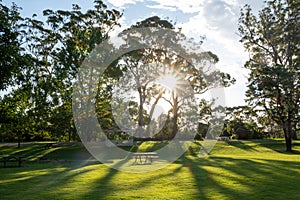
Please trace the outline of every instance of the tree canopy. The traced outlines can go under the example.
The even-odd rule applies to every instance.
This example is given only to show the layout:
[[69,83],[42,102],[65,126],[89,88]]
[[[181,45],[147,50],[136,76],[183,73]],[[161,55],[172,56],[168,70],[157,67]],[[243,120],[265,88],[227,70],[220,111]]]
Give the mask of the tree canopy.
[[246,94],[249,105],[256,112],[265,112],[271,119],[270,123],[276,122],[282,129],[284,133],[286,142],[286,151],[292,151],[292,144],[291,139],[293,134],[299,129],[300,109],[300,67],[299,63],[300,59],[300,11],[300,0],[271,0],[265,2],[265,7],[259,12],[258,17],[254,15],[249,5],[246,5],[242,10],[239,22],[239,32],[241,37],[241,41],[250,54],[250,57],[245,66],[250,72],[248,90]]
[[[86,59],[97,46],[108,39],[111,32],[115,27],[120,25],[119,20],[122,15],[118,10],[108,8],[101,0],[96,0],[92,9],[83,12],[79,5],[73,5],[72,10],[53,10],[47,9],[43,11],[44,21],[40,21],[35,14],[30,18],[21,17],[15,4],[10,8],[1,4],[1,31],[1,54],[2,58],[0,71],[1,75],[0,90],[8,90],[7,94],[1,98],[0,103],[1,121],[0,119],[1,140],[9,141],[36,140],[66,140],[70,141],[79,139],[76,131],[72,109],[73,84],[76,78],[84,84],[80,85],[90,92],[96,94],[95,109],[98,121],[102,128],[109,131],[108,135],[114,137],[113,131],[118,125],[112,110],[116,86],[122,77],[125,84],[122,92],[133,90],[138,93],[138,101],[130,99],[127,103],[129,112],[134,121],[149,135],[153,136],[158,131],[159,123],[150,123],[155,114],[155,109],[159,102],[164,101],[168,108],[167,112],[155,117],[166,121],[165,128],[159,134],[164,133],[168,139],[174,137],[179,129],[183,131],[193,122],[197,128],[198,123],[205,114],[205,122],[209,119],[208,114],[203,111],[212,105],[203,101],[199,104],[187,96],[188,92],[195,94],[201,94],[214,87],[226,87],[234,83],[234,79],[228,74],[212,69],[214,64],[218,62],[218,56],[210,52],[187,51],[194,48],[198,50],[204,41],[204,37],[197,43],[191,39],[188,41],[191,48],[187,50],[181,42],[188,39],[170,21],[154,16],[138,22],[119,34],[119,37],[128,36],[126,45],[134,46],[131,41],[159,43],[162,39],[177,47],[177,52],[165,45],[150,46],[149,48],[138,49],[116,57],[105,71],[97,83],[97,88],[90,89],[85,84],[89,77],[80,76],[78,72]],[[152,28],[153,34],[146,32],[136,36],[133,32],[140,28]],[[159,37],[159,30],[173,30],[163,37]],[[193,121],[185,120],[184,116],[194,116]],[[157,81],[164,78],[168,78],[158,85]],[[83,102],[89,99],[79,99]],[[89,73],[94,73],[93,68]],[[103,53],[103,57],[109,57]],[[134,38],[138,40],[129,40]],[[127,33],[131,31],[131,35]],[[114,47],[113,51],[118,47]]]
[[[3,97],[3,103],[8,101],[8,99],[19,99],[18,96],[24,97],[22,103],[25,107],[22,111],[22,115],[16,114],[14,117],[15,121],[21,121],[20,117],[27,119],[33,118],[28,125],[32,130],[26,130],[27,134],[31,134],[31,139],[35,139],[74,140],[78,138],[75,133],[71,106],[72,96],[72,85],[78,70],[85,58],[93,48],[107,38],[109,33],[118,25],[118,20],[121,16],[120,12],[113,9],[109,9],[102,1],[96,0],[93,8],[83,13],[78,5],[74,5],[71,11],[60,10],[54,11],[48,9],[43,12],[44,17],[46,17],[46,21],[39,21],[34,13],[33,18],[28,18],[24,19],[20,17],[17,6],[14,3],[11,9],[1,4],[1,54],[3,54],[1,61],[1,82],[0,89],[13,91]],[[14,113],[14,109],[21,110],[16,106],[4,106],[1,112]],[[7,130],[7,120],[1,120],[2,123],[0,127],[3,130]]]
[[0,65],[0,90],[4,90],[13,85],[14,78],[16,78],[26,63],[26,56],[22,55],[23,49],[21,43],[22,43],[21,38],[24,33],[20,30],[20,26],[23,19],[20,15],[19,11],[19,7],[14,3],[11,8],[4,5],[0,2],[0,58],[1,56]]

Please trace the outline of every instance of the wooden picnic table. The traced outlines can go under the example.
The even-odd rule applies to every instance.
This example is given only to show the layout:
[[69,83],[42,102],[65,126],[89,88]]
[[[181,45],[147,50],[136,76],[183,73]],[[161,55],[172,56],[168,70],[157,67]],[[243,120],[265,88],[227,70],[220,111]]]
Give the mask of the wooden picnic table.
[[229,141],[229,137],[227,136],[219,136],[218,138],[217,136],[217,141]]
[[19,156],[5,156],[0,158],[0,162],[4,163],[3,164],[3,166],[4,168],[9,167],[14,167],[12,166],[8,166],[7,163],[11,163],[14,162],[19,164],[15,167],[21,167],[22,165],[23,160],[24,162],[23,158],[25,157]]
[[58,147],[58,145],[59,144],[55,143],[51,142],[53,143],[46,143],[44,147],[46,149]]
[[139,152],[137,153],[133,153],[133,158],[135,159],[134,164],[150,164],[152,163],[154,158],[158,158],[158,154],[155,152]]

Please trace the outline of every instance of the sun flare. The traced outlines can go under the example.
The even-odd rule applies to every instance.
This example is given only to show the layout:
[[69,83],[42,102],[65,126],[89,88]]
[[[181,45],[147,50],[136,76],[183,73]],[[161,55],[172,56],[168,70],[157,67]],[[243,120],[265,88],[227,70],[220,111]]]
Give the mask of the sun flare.
[[158,80],[159,83],[164,87],[171,91],[176,91],[177,87],[178,88],[180,80],[178,76],[179,75],[177,75],[173,73],[168,73],[161,75]]

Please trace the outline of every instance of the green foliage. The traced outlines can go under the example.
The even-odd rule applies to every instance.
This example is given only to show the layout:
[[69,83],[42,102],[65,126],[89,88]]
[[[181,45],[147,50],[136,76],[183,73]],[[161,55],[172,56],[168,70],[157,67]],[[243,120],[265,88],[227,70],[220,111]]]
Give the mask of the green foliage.
[[21,90],[15,90],[12,94],[4,96],[0,103],[0,109],[2,113],[0,124],[0,131],[2,132],[1,136],[0,141],[18,141],[19,144],[22,141],[31,139],[33,131],[31,126],[34,122],[32,117],[28,114],[27,106],[30,105],[29,95],[25,93]]
[[66,102],[62,105],[58,106],[51,110],[51,116],[49,120],[48,129],[47,131],[50,133],[51,137],[52,140],[63,141],[76,141],[79,139],[76,130],[74,123],[73,115],[71,106],[69,103],[71,102]]
[[263,138],[263,134],[261,128],[258,127],[256,123],[252,122],[245,122],[238,118],[237,118],[227,122],[224,128],[224,131],[222,135],[227,136],[233,136],[234,139],[261,139]]
[[250,70],[250,74],[247,94],[249,105],[255,110],[263,110],[270,118],[274,122],[281,126],[286,138],[287,151],[292,151],[291,140],[291,135],[299,128],[300,110],[300,79],[299,81],[300,73],[299,66],[300,56],[300,22],[299,24],[300,17],[299,13],[300,5],[300,0],[291,1],[287,0],[271,0],[266,2],[266,6],[260,12],[257,18],[252,12],[250,6],[246,5],[242,11],[239,23],[239,30],[241,37],[241,41],[250,53],[250,59],[244,66]]
[[25,64],[26,59],[24,55],[22,55],[21,38],[23,34],[20,28],[20,24],[21,24],[23,20],[19,12],[19,7],[14,3],[11,8],[9,8],[2,4],[0,0],[0,59],[1,57],[0,64],[0,90],[3,90],[10,86],[14,84],[14,78],[18,77],[18,75]]
[[203,140],[206,136],[209,126],[208,124],[200,123],[198,125],[197,132],[195,136],[195,140]]
[[161,118],[165,118],[160,120],[164,122],[166,122],[165,123],[159,132],[154,135],[153,138],[159,140],[163,141],[164,140],[169,140],[173,139],[176,133],[176,132],[174,133],[173,129],[174,125],[174,121],[170,115],[164,116],[166,115],[162,115]]
[[[1,56],[0,67],[0,89],[12,91],[0,100],[1,111],[0,125],[2,141],[43,140],[47,139],[63,141],[73,141],[79,139],[76,134],[72,112],[72,86],[76,78],[80,81],[86,77],[76,77],[80,67],[85,59],[96,45],[107,39],[109,34],[115,26],[119,26],[118,21],[122,15],[118,10],[110,9],[100,0],[95,0],[93,9],[83,12],[78,5],[73,5],[71,10],[54,10],[47,9],[43,11],[44,21],[39,21],[34,14],[32,18],[22,19],[15,4],[10,9],[1,4],[0,21]],[[184,74],[186,80],[196,93],[200,94],[216,86],[228,86],[234,82],[230,75],[217,71],[205,77],[199,70],[208,62],[214,64],[218,61],[218,57],[211,52],[206,52],[200,55],[191,55],[191,59],[196,59],[200,66],[192,66],[189,62],[173,52],[168,50],[159,50],[154,47],[147,49],[137,50],[122,56],[111,64],[103,74],[97,88],[92,88],[96,94],[96,113],[100,126],[105,130],[117,127],[114,120],[111,106],[112,93],[115,85],[120,77],[130,70],[142,74],[152,70],[143,66],[152,63],[160,63]],[[163,94],[165,90],[159,89],[154,85],[143,85],[142,81],[137,83],[141,102],[129,106],[130,113],[135,122],[142,126],[148,125],[159,99],[164,98]],[[187,88],[177,88],[175,92],[170,92],[172,99],[167,100],[172,106],[165,130],[167,138],[172,138],[183,123],[187,128],[189,122],[182,121],[182,113],[185,112],[194,117],[195,125],[198,118],[195,106],[186,111],[188,106],[183,106],[185,100],[180,98],[176,93],[184,93]],[[145,27],[156,27],[166,29],[175,29],[173,23],[155,16],[137,23],[130,28]],[[179,30],[169,39],[181,49],[180,41],[187,38]],[[150,130],[157,130],[157,124],[150,124],[145,132],[150,134]],[[203,105],[201,117],[207,119],[207,114],[205,110],[209,105]],[[141,38],[148,42],[153,39],[151,34],[148,33]],[[152,73],[150,80],[158,77],[159,73]],[[149,113],[144,107],[147,103],[151,108]],[[123,60],[127,66],[120,64],[119,59]],[[152,99],[156,100],[151,106],[150,103]],[[196,45],[201,45],[202,41],[198,44],[191,42]],[[113,137],[119,137],[116,133]]]
[[149,27],[165,28],[170,29],[175,29],[174,24],[171,24],[173,23],[167,20],[164,20],[160,18],[157,16],[153,16],[146,19],[136,23],[136,25],[133,25],[132,28]]
[[[218,57],[211,52],[195,53],[193,48],[196,49],[202,45],[204,38],[201,36],[201,41],[197,42],[192,39],[188,41],[192,49],[182,44],[187,40],[186,36],[176,29],[172,22],[153,16],[135,24],[125,31],[120,34],[120,36],[125,35],[124,40],[132,41],[130,40],[137,37],[135,34],[127,35],[128,30],[136,31],[136,28],[150,27],[154,27],[162,29],[172,29],[175,31],[163,37],[156,33],[156,29],[152,29],[152,35],[149,31],[138,33],[138,37],[135,42],[150,43],[153,48],[141,49],[130,52],[120,57],[119,65],[127,76],[122,81],[126,82],[118,93],[126,92],[135,90],[138,94],[138,123],[139,127],[145,128],[147,136],[151,135],[149,123],[144,122],[144,114],[146,103],[150,108],[148,114],[150,119],[152,119],[154,109],[161,100],[170,104],[171,108],[165,126],[162,131],[155,136],[161,138],[173,138],[182,127],[188,127],[188,123],[192,124],[196,127],[199,120],[203,121],[208,120],[209,116],[203,112],[212,104],[206,103],[200,104],[200,117],[197,112],[199,108],[193,104],[192,100],[187,98],[194,94],[202,94],[211,88],[220,87],[226,87],[236,82],[229,74],[223,73],[217,70],[211,70],[211,66],[218,62]],[[171,72],[180,79],[175,88],[170,89],[155,83],[158,79]],[[165,40],[166,37],[170,46],[160,46],[161,40]],[[189,123],[182,118],[189,113]],[[209,70],[214,71],[209,74]],[[179,52],[183,55],[178,56]]]
[[[37,20],[35,15],[31,18],[22,19],[19,15],[17,7],[14,5],[11,10],[1,4],[1,26],[1,47],[7,50],[1,49],[1,78],[0,89],[8,89],[7,86],[14,76],[12,91],[10,97],[4,97],[2,104],[4,105],[5,109],[0,111],[13,115],[14,120],[10,119],[2,119],[8,123],[1,124],[1,128],[6,126],[4,134],[7,136],[12,132],[25,132],[33,135],[25,140],[50,138],[56,140],[74,140],[78,139],[75,133],[71,104],[72,102],[72,86],[79,68],[85,58],[96,45],[108,38],[108,34],[114,27],[118,25],[118,20],[121,16],[120,12],[113,9],[109,9],[102,1],[96,0],[94,3],[94,8],[84,13],[78,5],[74,5],[71,11],[60,10],[54,11],[48,9],[43,12],[44,17],[47,18],[45,22]],[[22,116],[18,105],[6,106],[8,99],[12,100],[22,102]],[[117,70],[110,70],[105,75],[112,77],[118,77]],[[21,50],[26,53],[23,63],[18,60],[21,54]],[[23,101],[18,100],[16,94],[27,99]],[[98,83],[101,84],[106,84],[107,92],[111,89],[107,83]],[[22,33],[22,49],[20,46],[20,33]],[[103,112],[109,112],[107,104]],[[14,129],[8,128],[7,124],[11,124]],[[26,119],[27,123],[22,123]],[[22,124],[22,127],[16,124]]]

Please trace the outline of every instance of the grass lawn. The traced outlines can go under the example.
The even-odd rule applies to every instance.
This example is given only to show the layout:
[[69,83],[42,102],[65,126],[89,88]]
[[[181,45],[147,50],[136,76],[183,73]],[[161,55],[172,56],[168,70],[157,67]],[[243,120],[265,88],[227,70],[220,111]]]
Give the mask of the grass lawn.
[[[199,144],[195,143],[182,157],[165,168],[152,172],[135,174],[121,172],[110,168],[92,159],[88,152],[81,145],[65,146],[48,149],[44,149],[41,144],[27,145],[23,146],[19,149],[15,147],[0,145],[0,155],[24,155],[27,159],[22,168],[0,168],[0,199],[23,199],[141,199],[235,199],[291,199],[300,200],[300,142],[294,142],[295,153],[291,154],[284,152],[285,147],[283,141],[254,141],[250,142],[232,141],[228,142],[218,142],[208,157],[200,158],[198,154]],[[50,159],[50,162],[38,162],[41,157]],[[144,143],[138,148],[149,148],[149,143]],[[148,167],[141,164],[139,167]]]

